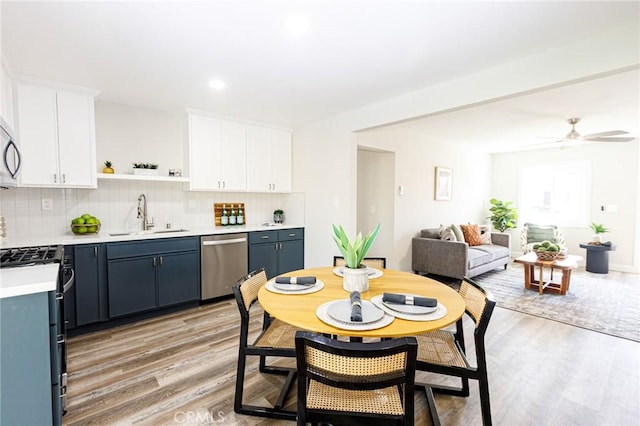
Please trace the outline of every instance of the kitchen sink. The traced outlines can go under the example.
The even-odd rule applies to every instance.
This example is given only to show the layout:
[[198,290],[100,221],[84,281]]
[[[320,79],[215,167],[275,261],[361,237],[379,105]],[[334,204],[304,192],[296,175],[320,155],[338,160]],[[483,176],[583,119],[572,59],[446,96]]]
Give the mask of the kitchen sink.
[[161,230],[153,230],[139,231],[121,232],[117,232],[109,233],[110,236],[116,236],[137,235],[144,235],[163,234],[167,233],[186,232],[189,230],[185,229],[163,229]]

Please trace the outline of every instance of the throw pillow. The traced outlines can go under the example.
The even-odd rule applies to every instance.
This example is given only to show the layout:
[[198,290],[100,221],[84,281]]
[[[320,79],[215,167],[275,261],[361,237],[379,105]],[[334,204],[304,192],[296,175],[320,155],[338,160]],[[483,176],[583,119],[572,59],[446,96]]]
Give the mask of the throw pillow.
[[483,245],[490,245],[492,244],[491,233],[491,227],[490,223],[485,225],[479,225],[480,234],[480,238],[482,242]]
[[461,225],[462,232],[464,236],[465,241],[471,246],[478,246],[483,244],[480,237],[480,232],[479,228],[477,224],[471,225]]
[[422,229],[421,232],[421,237],[426,238],[436,239],[440,239],[440,229],[438,228],[429,228],[427,229]]
[[555,238],[556,226],[552,225],[539,225],[528,223],[524,224],[527,228],[527,243],[540,242],[546,240],[553,242],[557,239]]
[[454,233],[451,228],[452,227],[445,227],[441,225],[440,230],[440,238],[441,240],[452,241],[457,241]]
[[465,242],[464,236],[461,230],[457,225],[453,224],[450,226],[456,237],[457,241]]

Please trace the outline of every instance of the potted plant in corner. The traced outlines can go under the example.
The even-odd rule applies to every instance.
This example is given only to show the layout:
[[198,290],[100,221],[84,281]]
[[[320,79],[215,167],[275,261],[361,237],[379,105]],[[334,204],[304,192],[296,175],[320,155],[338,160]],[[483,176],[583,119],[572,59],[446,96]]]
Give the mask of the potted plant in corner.
[[343,269],[343,289],[349,292],[356,290],[362,292],[367,291],[369,287],[368,278],[368,271],[366,267],[361,264],[364,258],[373,244],[378,234],[380,227],[379,223],[375,229],[363,238],[361,233],[358,233],[355,240],[351,241],[342,227],[342,226],[337,227],[333,224],[333,229],[334,233],[333,237],[345,261],[345,266]]
[[610,230],[606,228],[601,224],[592,223],[591,222],[590,227],[594,233],[592,240],[589,244],[595,245],[599,245],[602,244],[601,238],[601,234],[605,233],[610,232]]
[[508,201],[505,202],[492,198],[490,202],[492,206],[490,210],[492,214],[487,218],[491,220],[493,227],[503,233],[506,229],[511,229],[516,227],[518,216],[516,208],[512,207],[512,203]]

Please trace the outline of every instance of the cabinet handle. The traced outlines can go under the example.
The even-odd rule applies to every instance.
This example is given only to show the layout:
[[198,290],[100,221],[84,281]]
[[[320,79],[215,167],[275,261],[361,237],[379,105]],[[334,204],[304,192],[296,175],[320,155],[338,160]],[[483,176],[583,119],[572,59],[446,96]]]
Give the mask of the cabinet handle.
[[221,189],[221,183],[222,182],[218,181],[218,189]]
[[96,246],[94,246],[94,257],[96,257],[97,259],[98,255],[98,247]]
[[66,183],[66,174],[62,174],[62,183]]
[[163,264],[163,258],[161,255],[159,258],[159,264],[162,268]]
[[222,188],[225,189],[226,189],[226,181],[222,181]]
[[274,182],[272,185],[272,189],[275,190],[276,188],[276,186]]
[[294,237],[297,235],[295,233],[291,233],[287,235],[290,237]]
[[155,266],[156,268],[156,258],[154,255],[152,263],[154,268]]
[[265,235],[260,237],[262,238],[260,239],[269,239],[269,236]]
[[53,174],[53,179],[54,183],[57,183],[57,174]]

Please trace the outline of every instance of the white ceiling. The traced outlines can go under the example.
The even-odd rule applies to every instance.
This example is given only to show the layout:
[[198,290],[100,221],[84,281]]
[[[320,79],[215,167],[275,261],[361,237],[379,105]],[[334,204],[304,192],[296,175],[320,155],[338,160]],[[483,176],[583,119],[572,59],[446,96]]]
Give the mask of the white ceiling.
[[[225,115],[293,127],[307,123],[566,44],[620,26],[639,25],[640,2],[563,2],[405,1],[401,0],[283,1],[134,1],[115,2],[81,1],[14,2],[2,0],[2,53],[14,73],[101,90],[99,100],[172,111],[194,108]],[[584,118],[578,129],[584,134],[605,130],[613,126],[637,132],[637,83],[635,87],[635,127],[626,120],[633,111],[615,112],[620,100],[611,96],[588,97],[583,90],[556,89],[551,100],[537,95],[435,117],[428,126],[450,136],[452,123],[456,122],[460,139],[484,134],[492,140],[509,132],[507,125],[533,123],[549,118],[549,129],[532,129],[533,134],[564,135],[570,130],[563,120],[575,114]],[[309,22],[309,32],[295,38],[284,31],[284,23],[289,14],[305,15]],[[216,93],[206,86],[213,77],[225,80],[228,89]],[[614,117],[610,123],[589,118],[602,110]],[[575,108],[562,107],[569,99],[575,104]],[[593,89],[602,94],[612,88]]]
[[[588,81],[456,110],[405,122],[387,128],[401,127],[419,133],[428,140],[477,145],[491,152],[499,152],[538,148],[542,146],[549,148],[569,133],[571,126],[567,121],[570,117],[578,117],[582,119],[575,128],[582,136],[612,130],[622,130],[637,138],[640,134],[640,73],[638,69]],[[562,143],[555,146],[563,147]]]

